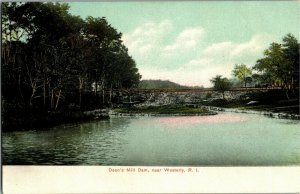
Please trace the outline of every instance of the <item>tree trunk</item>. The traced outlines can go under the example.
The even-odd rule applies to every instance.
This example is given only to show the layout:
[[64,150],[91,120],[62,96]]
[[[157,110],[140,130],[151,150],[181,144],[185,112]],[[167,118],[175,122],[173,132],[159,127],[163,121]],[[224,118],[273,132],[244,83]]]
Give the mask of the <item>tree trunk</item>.
[[95,95],[97,98],[97,92],[98,84],[96,80],[95,85]]
[[104,82],[104,78],[102,78],[102,106],[104,106],[105,102],[105,91]]
[[120,101],[120,92],[118,90],[117,97],[117,102],[119,105]]
[[51,105],[51,96],[52,98],[51,93],[50,84],[48,84],[48,98],[47,107],[49,108],[50,106],[50,110],[52,108]]
[[59,92],[57,96],[57,102],[56,100],[55,111],[57,109],[61,95],[61,90],[59,90]]
[[32,106],[32,101],[34,97],[36,90],[36,85],[34,84],[30,85],[32,86],[32,93],[29,100],[29,105]]
[[289,90],[287,88],[285,94],[286,92],[286,97],[288,101],[290,99],[289,94]]
[[291,80],[291,89],[293,96],[295,93],[295,87],[293,86],[295,86],[294,82],[294,78],[292,75]]
[[111,83],[110,87],[109,100],[110,105],[112,101],[112,85]]
[[43,103],[45,109],[46,106],[46,84],[44,79],[43,84]]
[[79,107],[81,110],[82,97],[82,92],[83,91],[79,90]]
[[18,87],[20,95],[23,101],[24,101],[24,98],[21,87],[21,74],[19,73],[18,81],[18,85],[19,89]]
[[51,99],[50,103],[51,105],[51,109],[53,109],[54,101],[54,92],[52,88],[51,93]]
[[82,92],[84,80],[82,77],[79,77],[79,106],[81,110],[82,98]]
[[105,92],[103,86],[102,87],[102,106],[104,106],[105,100]]

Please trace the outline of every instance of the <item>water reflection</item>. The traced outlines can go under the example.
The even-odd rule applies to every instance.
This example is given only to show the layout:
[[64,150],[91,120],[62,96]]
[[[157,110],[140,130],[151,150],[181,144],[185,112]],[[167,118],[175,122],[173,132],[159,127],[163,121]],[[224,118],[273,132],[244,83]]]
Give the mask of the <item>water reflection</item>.
[[163,117],[158,119],[158,122],[175,125],[182,124],[187,125],[185,124],[192,125],[190,124],[207,123],[216,123],[235,122],[240,122],[245,121],[249,119],[249,115],[248,117],[244,115],[236,115],[222,114],[217,114],[219,115],[198,116],[191,116],[171,117]]
[[163,117],[114,118],[107,120],[70,126],[59,126],[51,129],[3,133],[3,164],[28,164],[53,165],[57,164],[64,165],[149,165],[188,166],[192,165],[201,166],[232,166],[241,165],[245,166],[254,165],[266,166],[277,165],[300,165],[300,140],[299,121],[268,118],[260,115],[231,113],[220,113],[219,115],[209,116]]
[[126,139],[123,138],[125,129],[131,121],[127,119],[120,119],[113,122],[109,120],[86,123],[80,125],[70,126],[61,126],[46,130],[36,131],[8,132],[4,134],[3,143],[3,158],[4,164],[109,164],[111,158],[115,157],[115,152],[122,149],[122,145],[126,145]]

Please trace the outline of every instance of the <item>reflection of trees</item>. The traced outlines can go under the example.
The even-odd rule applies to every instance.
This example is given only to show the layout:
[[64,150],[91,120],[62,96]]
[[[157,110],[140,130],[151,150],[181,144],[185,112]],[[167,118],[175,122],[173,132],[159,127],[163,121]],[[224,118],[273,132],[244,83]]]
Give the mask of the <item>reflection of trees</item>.
[[58,163],[65,164],[87,164],[92,157],[94,163],[99,158],[109,158],[111,154],[120,152],[123,144],[126,144],[125,130],[131,122],[131,118],[114,118],[107,120],[95,121],[71,126],[65,125],[45,130],[20,132],[13,132],[5,133],[3,138],[4,142],[3,147],[4,158],[6,164],[43,164],[47,163],[54,164]]

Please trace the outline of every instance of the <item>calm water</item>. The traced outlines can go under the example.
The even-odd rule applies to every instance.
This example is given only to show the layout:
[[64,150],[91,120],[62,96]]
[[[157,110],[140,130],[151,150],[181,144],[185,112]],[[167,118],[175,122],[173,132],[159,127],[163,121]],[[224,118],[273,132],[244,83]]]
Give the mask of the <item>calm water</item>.
[[3,158],[4,164],[43,164],[108,165],[153,165],[208,166],[263,165],[300,165],[300,121],[269,118],[260,115],[229,113],[220,113],[219,115],[209,116],[163,117],[112,118],[104,121],[91,122],[72,126],[61,126],[49,129],[26,131],[10,132],[2,134]]

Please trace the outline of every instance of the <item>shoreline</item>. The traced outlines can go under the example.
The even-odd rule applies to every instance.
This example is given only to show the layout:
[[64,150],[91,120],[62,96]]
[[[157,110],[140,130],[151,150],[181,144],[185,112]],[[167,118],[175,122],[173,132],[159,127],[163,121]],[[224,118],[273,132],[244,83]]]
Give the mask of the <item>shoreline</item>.
[[267,116],[275,118],[283,119],[287,119],[300,120],[300,115],[298,114],[293,114],[281,112],[276,112],[276,113],[271,111],[259,110],[245,110],[237,108],[227,108],[211,106],[203,106],[205,107],[212,111],[223,112],[231,112],[238,113],[251,114],[255,114]]
[[142,117],[163,116],[161,117],[166,116],[205,116],[215,115],[219,114],[216,112],[198,113],[172,113],[168,114],[164,113],[165,114],[155,113],[121,113],[112,111],[108,114],[111,116],[122,117],[131,117],[133,116],[138,117]]
[[168,113],[164,114],[158,113],[150,113],[144,112],[136,113],[116,112],[112,109],[111,111],[110,109],[109,115],[113,116],[128,117],[132,116],[136,117],[143,116],[191,116],[202,116],[217,115],[219,111],[220,112],[231,112],[235,113],[254,114],[261,115],[270,117],[275,118],[283,119],[300,120],[300,114],[291,113],[279,112],[275,112],[263,110],[254,110],[240,109],[243,107],[227,108],[214,106],[200,105],[198,107],[203,108],[208,110],[210,112],[196,113]]
[[[24,124],[18,123],[20,121],[25,118],[15,118],[18,124],[14,123],[13,120],[8,121],[12,123],[2,125],[2,132],[18,131],[22,131],[31,130],[31,129],[36,130],[53,127],[61,125],[74,124],[78,124],[89,121],[98,120],[103,120],[108,119],[112,117],[154,117],[177,116],[209,116],[216,115],[220,112],[228,112],[250,114],[254,114],[266,116],[273,118],[284,119],[296,120],[300,120],[300,114],[295,114],[280,112],[275,112],[263,110],[254,110],[240,109],[239,107],[233,108],[227,108],[214,106],[200,105],[199,104],[199,108],[207,109],[207,112],[191,113],[167,113],[135,112],[130,113],[126,112],[121,112],[113,111],[116,109],[97,109],[90,111],[68,113],[60,113],[45,115],[41,115],[40,119],[28,121],[24,121]],[[64,115],[61,117],[59,116]]]

